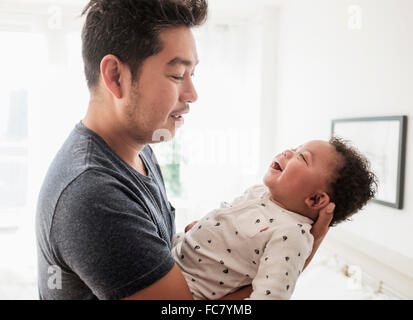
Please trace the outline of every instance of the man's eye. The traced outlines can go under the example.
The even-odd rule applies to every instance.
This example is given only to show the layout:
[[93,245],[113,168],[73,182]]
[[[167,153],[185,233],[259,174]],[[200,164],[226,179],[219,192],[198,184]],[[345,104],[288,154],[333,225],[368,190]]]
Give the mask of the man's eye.
[[172,78],[176,80],[181,80],[179,81],[184,80],[184,76],[171,76]]

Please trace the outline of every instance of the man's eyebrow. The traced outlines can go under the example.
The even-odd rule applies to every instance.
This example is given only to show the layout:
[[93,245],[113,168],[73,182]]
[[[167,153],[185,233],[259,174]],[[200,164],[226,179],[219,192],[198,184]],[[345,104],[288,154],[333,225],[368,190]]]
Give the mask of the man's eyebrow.
[[168,62],[167,65],[170,66],[174,66],[178,64],[179,64],[183,65],[187,67],[191,67],[198,64],[199,62],[199,60],[196,60],[195,64],[192,63],[192,61],[184,59],[180,57],[175,57],[175,58]]

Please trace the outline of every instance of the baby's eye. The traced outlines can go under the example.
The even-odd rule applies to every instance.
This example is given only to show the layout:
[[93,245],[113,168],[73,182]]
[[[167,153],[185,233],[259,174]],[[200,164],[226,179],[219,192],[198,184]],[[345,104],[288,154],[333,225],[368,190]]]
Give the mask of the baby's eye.
[[302,158],[305,162],[308,166],[308,164],[307,161],[303,154],[299,154],[300,158],[301,156]]

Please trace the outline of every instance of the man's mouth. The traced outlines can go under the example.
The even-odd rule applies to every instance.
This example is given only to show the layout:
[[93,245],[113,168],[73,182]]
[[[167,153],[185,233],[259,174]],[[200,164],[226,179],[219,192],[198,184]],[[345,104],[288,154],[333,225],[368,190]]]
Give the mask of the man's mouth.
[[275,170],[282,172],[283,171],[280,165],[277,161],[274,161],[272,162],[270,167]]
[[172,119],[176,128],[178,128],[184,125],[184,117],[181,115],[171,115],[171,119]]
[[182,110],[175,113],[170,116],[176,121],[182,121],[184,120],[183,115],[188,113],[189,112],[189,108],[186,108],[186,109],[182,111]]

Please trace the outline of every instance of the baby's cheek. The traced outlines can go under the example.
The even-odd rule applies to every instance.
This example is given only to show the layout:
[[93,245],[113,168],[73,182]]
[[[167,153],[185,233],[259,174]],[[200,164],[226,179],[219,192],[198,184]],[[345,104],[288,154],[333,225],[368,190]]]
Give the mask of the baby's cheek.
[[304,174],[294,179],[291,188],[300,194],[309,194],[317,190],[318,189],[319,181],[320,179],[313,175],[304,175]]

